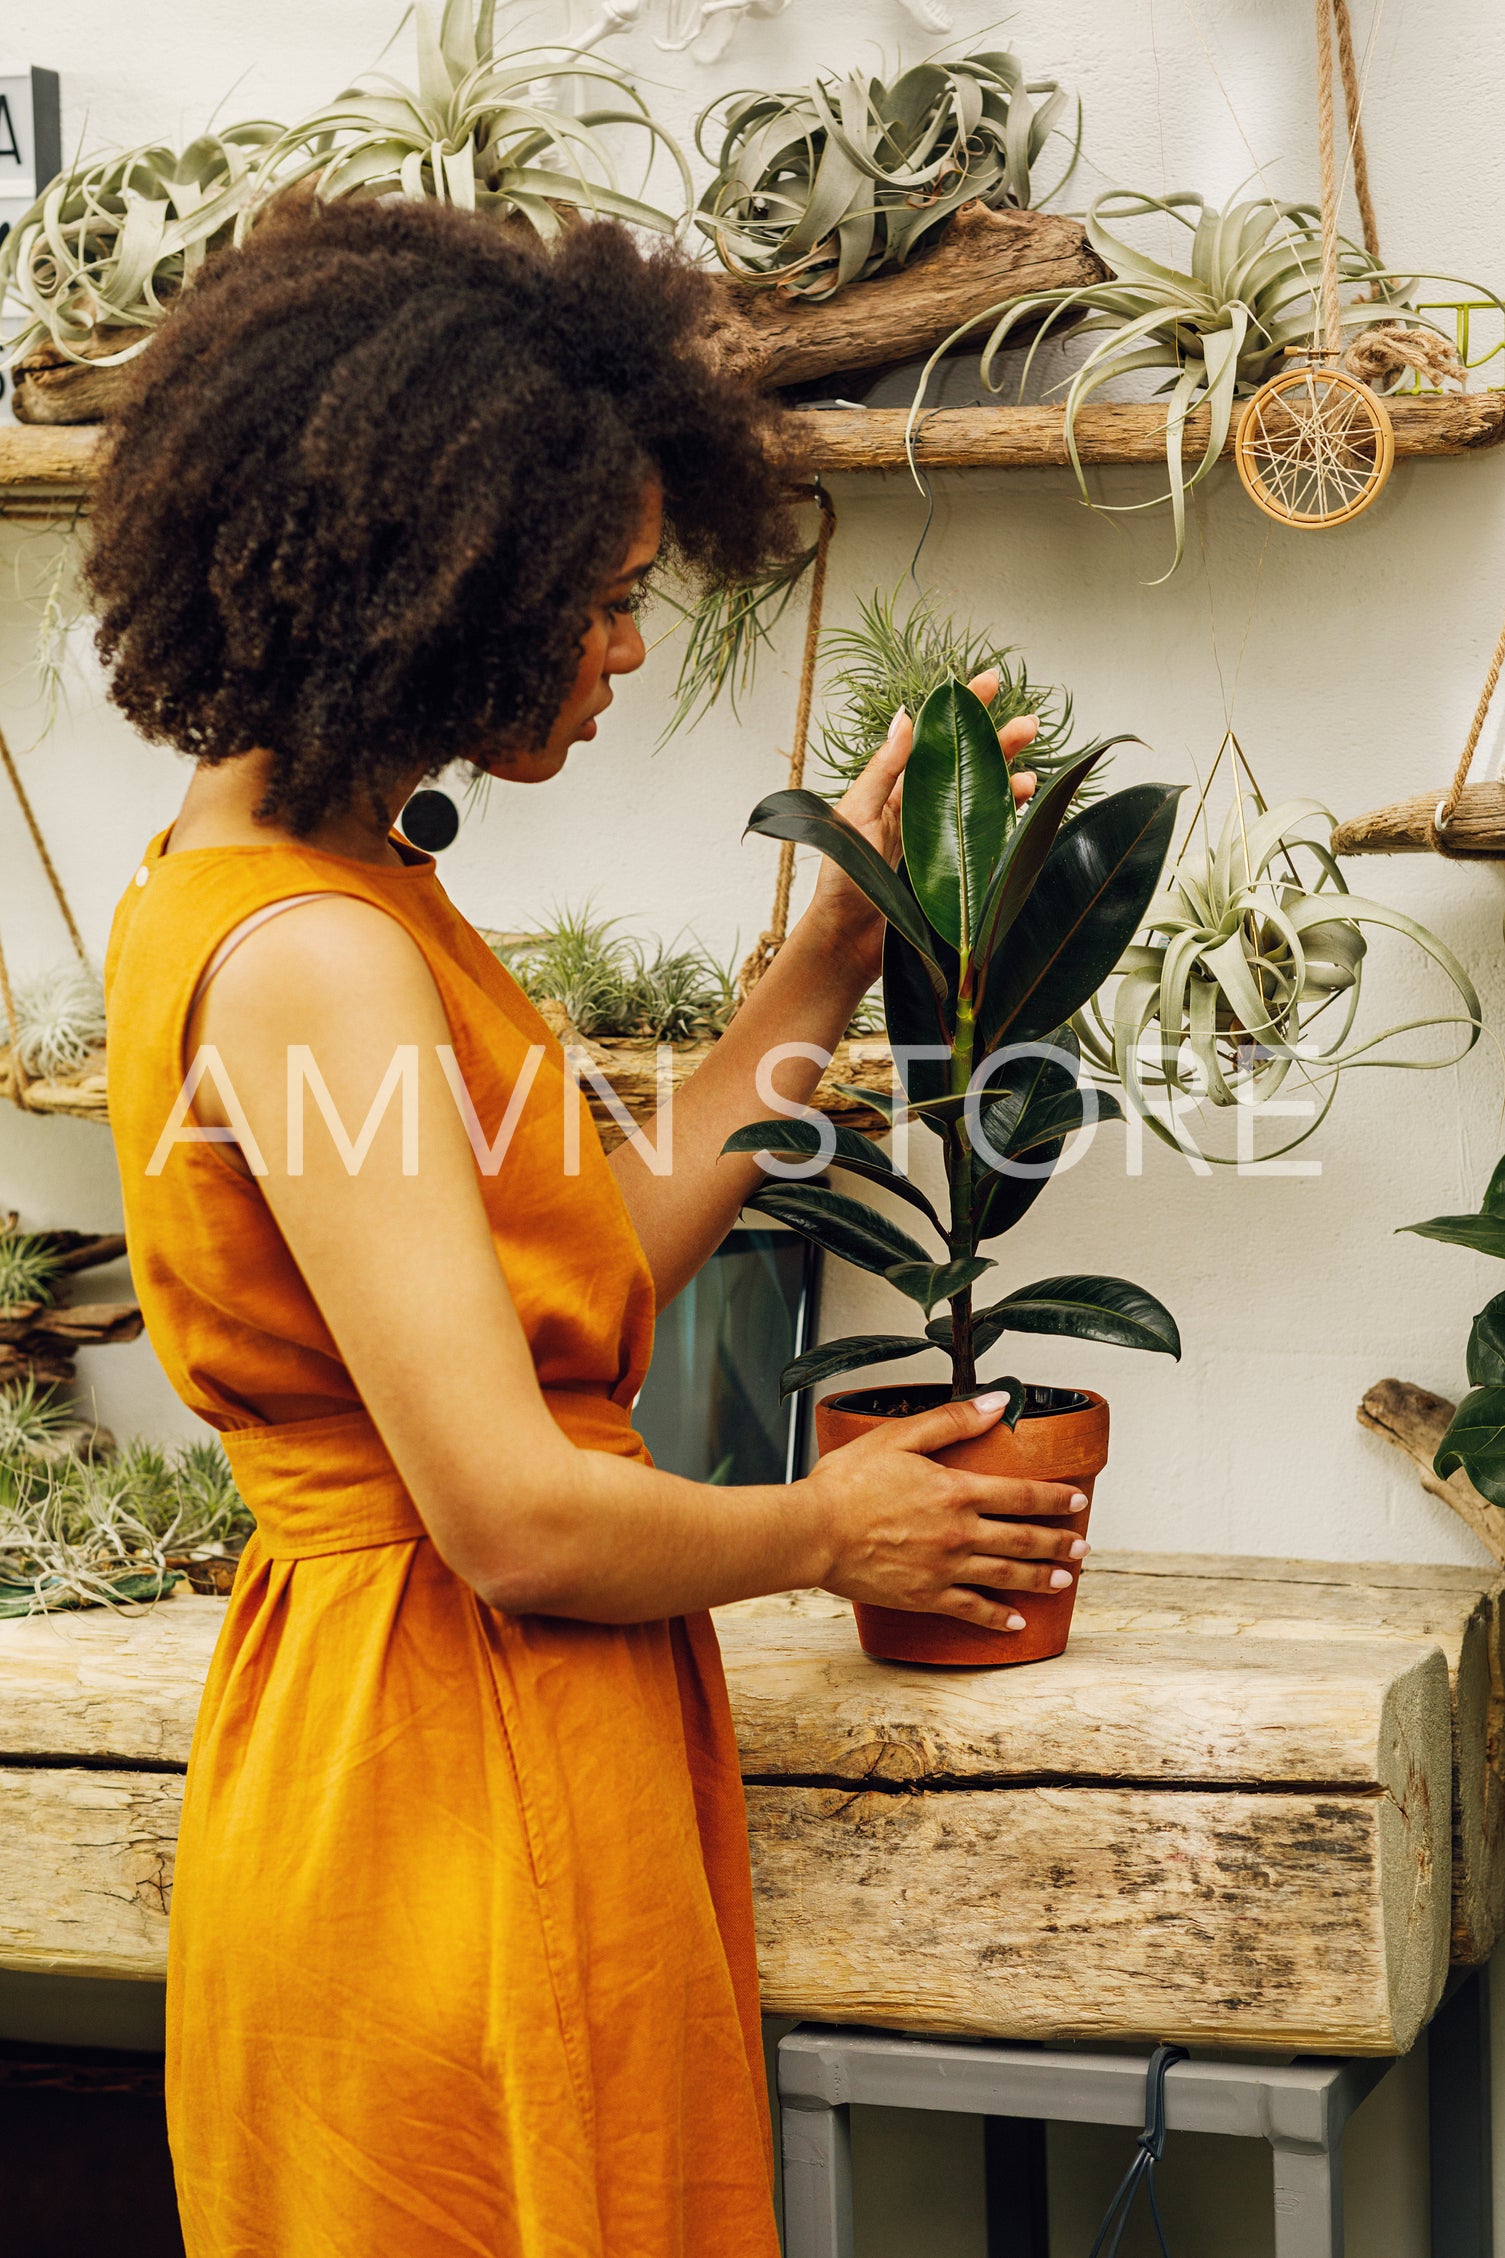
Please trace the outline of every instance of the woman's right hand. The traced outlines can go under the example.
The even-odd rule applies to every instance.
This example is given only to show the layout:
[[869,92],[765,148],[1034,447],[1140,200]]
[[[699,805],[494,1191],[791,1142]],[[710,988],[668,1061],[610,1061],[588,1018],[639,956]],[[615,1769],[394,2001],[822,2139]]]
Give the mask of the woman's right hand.
[[[993,1393],[886,1423],[823,1457],[804,1481],[823,1516],[831,1566],[819,1583],[840,1597],[893,1608],[949,1615],[995,1630],[1021,1630],[1025,1621],[1007,1601],[992,1599],[972,1586],[1004,1592],[1061,1589],[1074,1578],[1088,1543],[1072,1530],[1054,1527],[1049,1517],[1079,1513],[1088,1501],[1072,1484],[992,1476],[938,1462],[925,1454],[980,1437],[995,1425],[1008,1399]],[[1048,1518],[1020,1521],[1008,1517],[1021,1512]]]

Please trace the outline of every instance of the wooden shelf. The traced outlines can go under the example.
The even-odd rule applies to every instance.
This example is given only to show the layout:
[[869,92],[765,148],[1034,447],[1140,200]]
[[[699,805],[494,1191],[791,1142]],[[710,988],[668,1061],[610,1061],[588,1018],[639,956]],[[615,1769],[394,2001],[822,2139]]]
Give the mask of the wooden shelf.
[[[916,459],[927,469],[1062,467],[1068,464],[1064,409],[1058,406],[999,406],[934,411],[925,416],[916,444]],[[104,425],[28,426],[0,426],[0,517],[39,520],[68,518],[84,506],[106,442]],[[1463,455],[1494,448],[1505,439],[1505,389],[1469,395],[1415,395],[1389,400],[1398,458]],[[908,409],[794,410],[793,419],[804,464],[826,472],[903,470]],[[1078,446],[1084,463],[1156,463],[1164,460],[1164,407],[1122,403],[1085,407],[1076,418]],[[1206,444],[1206,412],[1188,419],[1182,453],[1194,460]]]
[[[1068,465],[1064,408],[1057,406],[998,406],[936,410],[925,416],[916,439],[916,459],[925,469],[1032,468]],[[1505,389],[1469,395],[1415,395],[1389,400],[1397,458],[1465,454],[1497,446],[1505,436]],[[903,470],[906,466],[904,437],[909,417],[908,408],[798,410],[794,416],[809,468],[829,472]],[[1077,447],[1085,464],[1165,462],[1165,406],[1120,403],[1084,407],[1076,418]],[[1182,454],[1195,460],[1206,446],[1210,419],[1205,410],[1187,420]],[[1232,432],[1222,453],[1233,452]]]

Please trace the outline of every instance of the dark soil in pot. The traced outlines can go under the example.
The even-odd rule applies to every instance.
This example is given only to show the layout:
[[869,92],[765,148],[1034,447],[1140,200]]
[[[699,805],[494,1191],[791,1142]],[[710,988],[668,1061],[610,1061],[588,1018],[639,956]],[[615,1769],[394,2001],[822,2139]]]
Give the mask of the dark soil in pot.
[[[981,1436],[935,1454],[942,1463],[971,1467],[989,1474],[1071,1483],[1088,1498],[1088,1507],[1071,1517],[1051,1517],[1052,1524],[1082,1534],[1087,1528],[1094,1481],[1107,1459],[1109,1422],[1107,1401],[1093,1392],[1027,1386],[1025,1407],[1013,1431],[1001,1423]],[[997,1667],[1041,1660],[1061,1653],[1067,1644],[1077,1588],[1076,1578],[1063,1592],[989,1593],[1007,1600],[1026,1621],[1023,1631],[993,1631],[950,1617],[853,1603],[863,1651],[885,1660],[967,1667]],[[910,1385],[851,1390],[823,1399],[815,1408],[817,1445],[822,1456],[886,1420],[932,1409],[950,1398],[946,1385]]]

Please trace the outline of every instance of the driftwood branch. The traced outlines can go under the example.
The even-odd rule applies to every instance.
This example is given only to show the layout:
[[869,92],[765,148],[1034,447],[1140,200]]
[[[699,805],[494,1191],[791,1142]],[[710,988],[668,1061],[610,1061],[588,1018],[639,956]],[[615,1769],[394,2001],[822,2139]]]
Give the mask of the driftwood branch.
[[[1388,804],[1342,823],[1333,833],[1332,846],[1336,854],[1385,853],[1416,853],[1434,851],[1433,820],[1446,788],[1440,776],[1435,789]],[[1496,779],[1465,784],[1446,832],[1446,851],[1451,855],[1474,855],[1498,858],[1505,854],[1505,785]]]
[[1078,287],[1103,278],[1107,271],[1087,245],[1081,224],[1053,213],[990,209],[976,202],[962,208],[931,249],[918,253],[909,263],[813,303],[772,287],[760,287],[724,277],[719,282],[719,308],[706,334],[721,365],[768,389],[903,361],[932,349],[966,318],[1043,290]]
[[1454,1510],[1496,1560],[1505,1564],[1505,1514],[1481,1495],[1461,1470],[1444,1480],[1435,1473],[1433,1462],[1441,1439],[1457,1407],[1447,1399],[1400,1380],[1386,1379],[1369,1389],[1356,1411],[1360,1425],[1382,1437],[1410,1458],[1418,1470],[1424,1489]]

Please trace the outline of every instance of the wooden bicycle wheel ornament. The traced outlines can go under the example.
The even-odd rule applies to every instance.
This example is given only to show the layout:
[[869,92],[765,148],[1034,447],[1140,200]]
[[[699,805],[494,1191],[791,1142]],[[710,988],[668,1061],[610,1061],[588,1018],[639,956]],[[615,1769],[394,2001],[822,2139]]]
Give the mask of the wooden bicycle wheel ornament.
[[1283,372],[1253,394],[1241,416],[1235,440],[1235,462],[1244,489],[1263,513],[1280,522],[1304,529],[1331,527],[1353,519],[1374,503],[1388,479],[1394,460],[1394,429],[1383,400],[1363,382],[1339,368],[1315,361]]
[[[1394,461],[1394,435],[1389,413],[1379,395],[1339,364],[1343,348],[1343,316],[1340,293],[1337,161],[1331,30],[1336,9],[1342,44],[1351,45],[1345,0],[1316,0],[1319,144],[1321,172],[1321,272],[1315,293],[1318,337],[1299,363],[1260,386],[1244,409],[1235,438],[1235,463],[1247,494],[1268,517],[1308,531],[1347,523],[1368,508],[1386,485]],[[1358,148],[1357,86],[1349,84],[1348,56],[1345,52],[1345,85],[1356,152]],[[1373,232],[1372,212],[1365,210],[1366,242]],[[1367,184],[1360,201],[1367,206]]]

